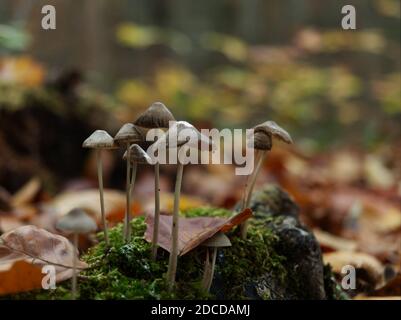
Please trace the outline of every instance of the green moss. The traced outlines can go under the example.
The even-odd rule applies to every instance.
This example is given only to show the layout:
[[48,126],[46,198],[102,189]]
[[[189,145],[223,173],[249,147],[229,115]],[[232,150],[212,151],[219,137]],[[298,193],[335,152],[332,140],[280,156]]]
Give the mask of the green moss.
[[340,285],[337,282],[335,278],[330,265],[327,263],[324,267],[324,279],[326,294],[329,300],[349,300],[350,298],[342,289]]
[[[89,264],[89,268],[81,273],[78,281],[79,299],[205,299],[216,297],[203,291],[201,287],[201,282],[206,252],[204,247],[198,247],[179,259],[177,274],[177,284],[175,292],[168,293],[165,277],[168,264],[168,253],[160,248],[157,262],[150,260],[151,245],[142,238],[146,228],[143,217],[139,217],[132,220],[133,235],[130,243],[124,245],[122,237],[122,224],[110,229],[111,248],[107,250],[103,241],[103,234],[99,233],[99,243],[81,258]],[[217,289],[226,299],[240,299],[245,298],[243,284],[268,272],[273,274],[285,282],[286,274],[283,264],[284,258],[277,255],[273,249],[273,243],[278,240],[260,222],[255,222],[250,225],[248,239],[242,240],[238,237],[236,228],[228,234],[232,243],[232,247],[220,250],[215,272],[215,281],[225,284]],[[57,285],[57,289],[50,291],[40,290],[14,296],[11,298],[52,299],[70,299],[70,280]],[[230,216],[232,212],[224,209],[204,208],[197,208],[181,213],[187,217],[204,216]],[[269,299],[270,295],[264,292],[264,298]]]

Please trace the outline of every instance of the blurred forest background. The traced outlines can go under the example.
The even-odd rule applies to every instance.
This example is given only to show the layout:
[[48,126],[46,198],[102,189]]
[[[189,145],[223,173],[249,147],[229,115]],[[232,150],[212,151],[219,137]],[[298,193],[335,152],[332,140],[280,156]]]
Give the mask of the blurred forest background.
[[[4,112],[0,124],[8,128],[3,130],[3,144],[13,144],[10,157],[30,156],[67,176],[76,175],[84,158],[77,152],[82,137],[93,128],[104,127],[114,132],[122,122],[133,121],[137,115],[154,101],[163,101],[173,112],[177,119],[185,119],[201,127],[244,128],[252,126],[264,119],[273,119],[291,132],[302,152],[313,152],[351,146],[353,150],[375,150],[384,146],[398,146],[401,135],[400,14],[400,0],[358,0],[350,1],[288,0],[284,1],[240,0],[205,1],[161,0],[108,1],[100,0],[66,1],[1,0],[0,15],[0,112]],[[57,11],[57,30],[43,30],[41,26],[41,7],[46,4],[54,4]],[[341,7],[346,4],[354,4],[357,14],[357,30],[341,30]],[[24,180],[13,176],[11,184],[4,169],[0,180],[13,190]],[[64,113],[74,117],[75,124],[71,128],[65,119],[53,120],[54,114]],[[41,135],[42,124],[38,120],[48,124],[47,134],[54,124],[53,134]],[[69,136],[62,147],[57,147],[58,135]],[[41,106],[46,106],[51,114],[42,114]],[[33,113],[36,120],[21,120]],[[64,158],[69,158],[69,166],[62,166]],[[45,153],[58,153],[57,160]],[[7,110],[19,111],[11,116]],[[6,159],[3,165],[10,167]]]
[[[258,178],[258,187],[267,182],[277,183],[294,197],[301,210],[301,218],[314,232],[324,252],[344,252],[346,261],[336,263],[325,256],[339,275],[343,264],[361,263],[373,279],[366,280],[371,295],[400,296],[401,218],[401,15],[399,0],[214,0],[195,1],[175,0],[34,0],[0,0],[0,234],[23,224],[33,224],[54,232],[54,220],[79,205],[100,218],[95,166],[93,154],[81,148],[82,142],[94,129],[106,129],[113,137],[124,122],[131,122],[154,101],[163,101],[179,120],[187,120],[199,128],[248,128],[267,120],[273,120],[291,133],[295,144],[289,148],[276,143]],[[181,207],[216,206],[230,208],[242,197],[245,177],[234,176],[234,166],[186,166]],[[125,212],[124,181],[124,164],[121,151],[104,155],[105,187],[116,189],[106,191],[107,216],[111,224],[121,220]],[[137,214],[153,210],[154,175],[151,168],[141,168],[135,189],[134,210]],[[175,169],[161,165],[162,212],[171,212]],[[356,7],[356,30],[341,30],[341,7],[350,3]],[[55,5],[57,11],[56,30],[43,30],[41,7],[47,4]],[[387,281],[380,281],[385,269]]]
[[[155,100],[160,100],[173,109],[178,118],[209,122],[218,127],[244,127],[252,125],[261,118],[269,118],[291,128],[299,143],[305,139],[310,143],[325,146],[346,141],[369,146],[383,139],[396,139],[400,137],[400,2],[396,0],[324,1],[314,0],[270,0],[237,0],[205,1],[163,0],[149,1],[143,0],[123,1],[85,0],[78,2],[62,0],[55,1],[1,0],[0,17],[0,49],[3,54],[26,54],[45,69],[44,78],[48,79],[66,71],[77,70],[96,88],[111,95],[124,108],[116,110],[116,115],[131,118]],[[341,29],[341,6],[353,3],[357,12],[357,31],[345,31]],[[55,4],[57,11],[57,30],[45,31],[41,28],[41,7],[46,4]]]

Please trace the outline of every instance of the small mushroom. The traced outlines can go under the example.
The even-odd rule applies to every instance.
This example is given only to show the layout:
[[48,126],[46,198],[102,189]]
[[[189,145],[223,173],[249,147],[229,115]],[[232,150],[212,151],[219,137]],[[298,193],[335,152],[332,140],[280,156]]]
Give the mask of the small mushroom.
[[[251,176],[251,180],[249,186],[248,191],[245,192],[245,197],[242,206],[242,211],[249,207],[251,199],[254,186],[256,182],[257,176],[264,161],[266,157],[267,152],[272,149],[273,143],[273,138],[276,138],[286,143],[290,144],[292,143],[292,139],[289,133],[272,121],[267,121],[263,123],[258,125],[253,128],[253,133],[252,137],[254,141],[253,147],[256,151],[257,162],[255,170]],[[245,221],[241,226],[241,238],[246,239],[248,225],[249,221]]]
[[[125,161],[129,156],[132,169],[131,176],[130,181],[131,181],[129,189],[127,192],[131,195],[133,190],[136,178],[137,169],[137,165],[140,164],[152,164],[152,160],[144,150],[137,144],[134,144],[130,146],[129,150],[124,153],[123,158]],[[127,229],[129,229],[130,231],[129,224],[129,219],[128,222]],[[130,232],[129,234],[129,238],[128,236],[127,241],[131,240],[130,239]]]
[[172,114],[164,104],[160,102],[155,102],[143,113],[142,113],[134,123],[136,125],[140,127],[151,129],[152,128],[169,128],[169,121],[176,121]]
[[113,149],[117,148],[112,137],[104,130],[95,130],[83,143],[83,147],[86,148],[96,149],[97,165],[98,181],[100,197],[100,202],[102,219],[103,229],[106,246],[109,246],[109,239],[108,234],[107,223],[105,215],[104,203],[103,186],[102,159],[101,154],[103,149]]
[[[207,247],[206,258],[203,276],[202,285],[205,291],[209,292],[213,280],[217,253],[217,248],[230,247],[231,243],[228,237],[223,233],[219,232],[212,237],[200,245],[206,247]],[[209,250],[212,249],[212,259],[210,263],[210,255]]]
[[[73,243],[75,248],[79,253],[78,244],[78,234],[86,234],[97,230],[97,226],[94,220],[86,214],[83,210],[79,208],[75,208],[70,211],[59,220],[56,225],[56,228],[66,233],[73,234]],[[75,300],[77,293],[77,271],[76,273],[77,265],[77,254],[73,254],[73,266],[72,289],[72,299]]]
[[[184,121],[177,121],[171,126],[169,130],[152,145],[153,148],[165,147],[170,148],[178,148],[178,154],[181,148],[185,145],[191,148],[201,148],[202,145],[213,146],[209,138],[203,135],[193,126],[189,123]],[[180,196],[183,172],[184,165],[178,157],[178,163],[174,195],[173,218],[171,235],[172,233],[172,240],[167,277],[169,284],[169,289],[170,291],[174,288],[177,265],[178,255],[178,242],[179,220],[179,208]],[[180,135],[181,130],[186,130],[185,138]],[[170,136],[174,136],[176,138],[170,140]]]
[[131,189],[130,174],[130,152],[127,153],[129,149],[131,144],[135,143],[139,143],[144,140],[142,132],[132,123],[125,123],[120,129],[114,137],[114,141],[117,145],[126,147],[126,154],[127,154],[126,161],[127,162],[126,167],[126,209],[124,221],[123,237],[125,242],[127,242],[130,240],[130,236],[131,230],[129,226],[130,217],[131,201],[131,195],[129,191]]
[[[151,129],[164,129],[169,127],[170,121],[175,121],[174,117],[172,114],[164,104],[160,102],[155,102],[142,114],[138,118],[135,122],[136,125],[146,128]],[[155,169],[155,215],[153,232],[152,243],[152,257],[155,261],[157,254],[157,248],[158,234],[160,214],[160,187],[159,178],[160,172],[159,163],[156,161],[154,171]]]

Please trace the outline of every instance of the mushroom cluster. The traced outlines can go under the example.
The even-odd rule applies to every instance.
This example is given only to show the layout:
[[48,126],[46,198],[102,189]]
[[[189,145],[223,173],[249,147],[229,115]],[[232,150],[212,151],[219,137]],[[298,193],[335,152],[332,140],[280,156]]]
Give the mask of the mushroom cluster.
[[[131,236],[131,205],[132,197],[138,165],[153,165],[155,178],[154,185],[155,190],[152,247],[151,257],[156,261],[157,255],[160,213],[160,189],[159,185],[160,165],[157,158],[149,156],[149,150],[165,150],[169,152],[176,151],[177,155],[176,159],[177,167],[171,229],[171,247],[167,275],[167,280],[171,291],[174,287],[177,267],[178,253],[179,215],[180,196],[184,166],[186,162],[182,160],[192,149],[207,150],[213,149],[214,145],[210,138],[202,134],[192,125],[185,121],[176,121],[173,115],[162,102],[155,102],[132,123],[125,123],[113,138],[106,131],[97,130],[83,143],[84,147],[96,149],[97,155],[97,162],[101,211],[104,236],[106,244],[109,247],[109,239],[107,229],[107,222],[104,209],[101,150],[123,147],[125,151],[123,158],[126,162],[126,205],[123,234],[124,241],[129,243]],[[290,135],[273,121],[267,121],[254,127],[251,134],[248,138],[251,143],[249,146],[255,150],[256,158],[256,167],[252,174],[248,177],[242,204],[242,211],[249,207],[257,176],[268,152],[272,147],[273,138],[277,138],[286,143],[293,143]],[[230,240],[222,233],[218,233],[202,244],[207,248],[207,254],[204,275],[202,284],[205,291],[209,291],[212,283],[218,248],[231,246]],[[150,129],[156,129],[159,133],[154,141],[147,141],[146,136]],[[244,222],[241,226],[241,237],[246,239],[248,224]],[[59,227],[64,230],[69,230],[61,221]],[[174,139],[169,138],[174,135]]]

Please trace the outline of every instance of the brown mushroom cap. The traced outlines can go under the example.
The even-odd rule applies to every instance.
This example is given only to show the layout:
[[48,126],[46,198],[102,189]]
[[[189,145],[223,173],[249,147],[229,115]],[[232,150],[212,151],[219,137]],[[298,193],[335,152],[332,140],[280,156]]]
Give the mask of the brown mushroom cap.
[[[185,145],[189,146],[191,148],[196,148],[201,149],[202,145],[207,146],[213,146],[212,141],[206,136],[200,133],[194,126],[189,123],[185,121],[176,121],[163,136],[162,136],[154,143],[152,147],[157,148],[160,146],[165,146],[168,148],[176,148]],[[170,136],[176,137],[170,141]]]
[[[259,132],[254,132],[252,136],[254,140],[253,143],[253,148],[259,150],[271,150],[272,146],[272,137],[271,135],[266,133],[263,131],[257,131]],[[248,147],[251,147],[250,141],[248,144]]]
[[[145,164],[152,164],[152,160],[149,156],[139,145],[135,144],[134,144],[129,147],[130,156],[130,160],[132,163]],[[126,151],[123,156],[123,159],[126,160],[127,156],[127,151]]]
[[102,149],[113,149],[117,148],[112,137],[104,130],[96,130],[84,141],[82,146],[85,148]]
[[223,233],[222,232],[218,232],[212,237],[202,243],[201,245],[207,247],[212,247],[216,248],[223,247],[228,247],[232,246],[231,242],[227,236]]
[[143,113],[139,117],[134,124],[141,127],[148,128],[169,128],[169,121],[176,121],[172,114],[164,104],[160,102],[155,102]]
[[128,143],[137,143],[142,142],[144,138],[142,133],[134,124],[130,123],[125,123],[120,129],[117,133],[114,138],[114,141],[119,145],[125,144]]
[[267,134],[279,139],[280,140],[286,143],[291,144],[293,143],[292,139],[289,133],[278,125],[273,121],[267,121],[258,125],[253,128],[255,133],[260,132],[264,132]]
[[62,231],[69,233],[74,233],[83,234],[96,231],[97,227],[96,223],[91,217],[87,215],[85,211],[79,208],[75,208],[70,211],[59,220],[56,225],[56,228]]

